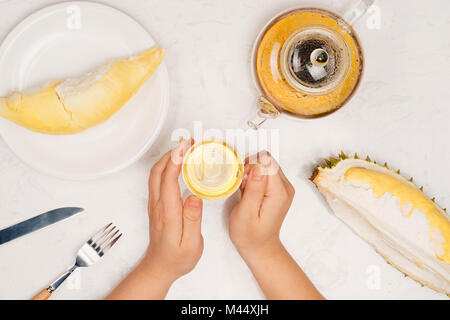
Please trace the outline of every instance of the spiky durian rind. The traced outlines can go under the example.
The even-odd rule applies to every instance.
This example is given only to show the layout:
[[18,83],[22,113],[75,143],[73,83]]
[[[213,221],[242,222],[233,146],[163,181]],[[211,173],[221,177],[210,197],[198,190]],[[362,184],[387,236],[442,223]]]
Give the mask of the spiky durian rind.
[[[399,169],[396,171],[390,168],[386,161],[383,166],[376,163],[376,162],[371,160],[369,156],[364,159],[360,159],[356,153],[353,157],[351,156],[347,156],[343,151],[336,157],[331,156],[330,158],[324,160],[322,164],[316,167],[310,179],[314,182],[317,188],[319,187],[315,182],[316,177],[318,176],[321,171],[327,170],[331,170],[342,161],[349,159],[355,159],[361,161],[366,161],[376,166],[383,167],[388,170],[393,174],[398,176],[406,183],[410,185],[421,192],[422,194],[433,202],[435,206],[446,218],[450,220],[450,216],[447,212],[446,208],[442,208],[435,202],[435,198],[430,198],[425,195],[423,191],[423,186],[418,187],[414,182],[413,178],[411,177],[408,179],[401,175]],[[406,277],[409,277],[419,283],[422,287],[426,286],[434,290],[445,294],[450,297],[450,293],[439,288],[433,284],[414,275],[407,272],[403,267],[396,264],[388,259],[388,257],[376,249],[375,245],[369,241],[368,241],[371,245],[376,251],[386,262],[394,267],[399,271]]]
[[[337,165],[341,161],[348,159],[356,159],[366,161],[373,164],[383,167],[391,171],[391,172],[400,176],[411,184],[420,191],[426,196],[423,190],[423,186],[419,186],[414,183],[413,176],[408,179],[402,175],[400,169],[396,171],[388,166],[386,161],[383,166],[376,163],[376,161],[372,161],[368,155],[367,155],[365,159],[360,159],[356,153],[352,156],[347,156],[342,150],[341,153],[336,157],[331,156],[323,160],[322,164],[318,165],[313,172],[310,178],[311,181],[314,181],[315,177],[316,177],[320,170],[331,169]],[[436,205],[436,206],[447,214],[448,218],[447,209],[439,206],[435,201],[435,197],[430,198]]]
[[[440,289],[430,282],[424,281],[408,273],[404,268],[390,261],[387,256],[382,253],[378,250],[375,250],[386,262],[388,264],[395,268],[400,272],[402,273],[405,278],[408,277],[413,280],[415,281],[423,287],[426,286],[438,292],[443,293],[450,297],[450,293],[448,293]],[[371,246],[374,247],[374,246],[371,242]]]

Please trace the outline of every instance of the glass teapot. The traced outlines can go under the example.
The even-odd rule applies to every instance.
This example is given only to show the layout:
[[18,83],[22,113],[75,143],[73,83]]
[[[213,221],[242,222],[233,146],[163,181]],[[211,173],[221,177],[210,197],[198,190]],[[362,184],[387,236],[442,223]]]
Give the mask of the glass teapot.
[[359,0],[341,17],[332,12],[323,9],[313,8],[306,8],[294,9],[281,13],[269,21],[258,36],[253,47],[251,66],[251,71],[257,89],[260,95],[257,102],[257,115],[254,119],[247,122],[248,126],[256,130],[268,119],[277,117],[282,114],[295,118],[315,118],[327,115],[339,109],[352,97],[360,82],[364,65],[363,51],[360,42],[351,25],[359,19],[372,4],[374,0]]

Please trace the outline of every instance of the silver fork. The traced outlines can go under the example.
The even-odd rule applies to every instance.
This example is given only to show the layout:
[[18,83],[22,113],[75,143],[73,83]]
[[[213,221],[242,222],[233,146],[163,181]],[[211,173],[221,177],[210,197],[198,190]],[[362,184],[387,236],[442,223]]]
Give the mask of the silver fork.
[[122,235],[122,233],[118,234],[120,232],[118,228],[111,223],[103,228],[85,243],[78,252],[75,264],[47,288],[43,290],[32,299],[35,300],[45,300],[49,299],[52,293],[79,267],[88,267],[99,261],[102,256],[117,242]]

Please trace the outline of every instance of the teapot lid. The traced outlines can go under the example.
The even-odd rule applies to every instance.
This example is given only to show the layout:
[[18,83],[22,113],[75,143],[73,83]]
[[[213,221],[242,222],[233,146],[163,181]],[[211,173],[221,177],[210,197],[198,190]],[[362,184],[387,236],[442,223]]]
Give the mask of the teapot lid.
[[283,46],[280,57],[280,68],[285,78],[292,87],[299,91],[309,94],[325,94],[339,87],[345,80],[348,75],[350,68],[351,54],[345,39],[336,31],[324,25],[308,25],[297,30],[287,39]]

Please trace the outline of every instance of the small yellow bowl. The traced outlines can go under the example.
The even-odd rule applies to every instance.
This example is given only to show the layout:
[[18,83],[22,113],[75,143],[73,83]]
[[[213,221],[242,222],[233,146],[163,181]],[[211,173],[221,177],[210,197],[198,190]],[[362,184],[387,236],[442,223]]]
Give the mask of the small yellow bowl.
[[242,161],[235,149],[231,147],[224,142],[216,140],[207,140],[192,146],[187,152],[183,160],[182,167],[182,174],[184,182],[190,191],[197,196],[204,199],[218,199],[227,197],[234,193],[238,188],[242,181],[244,166]]

